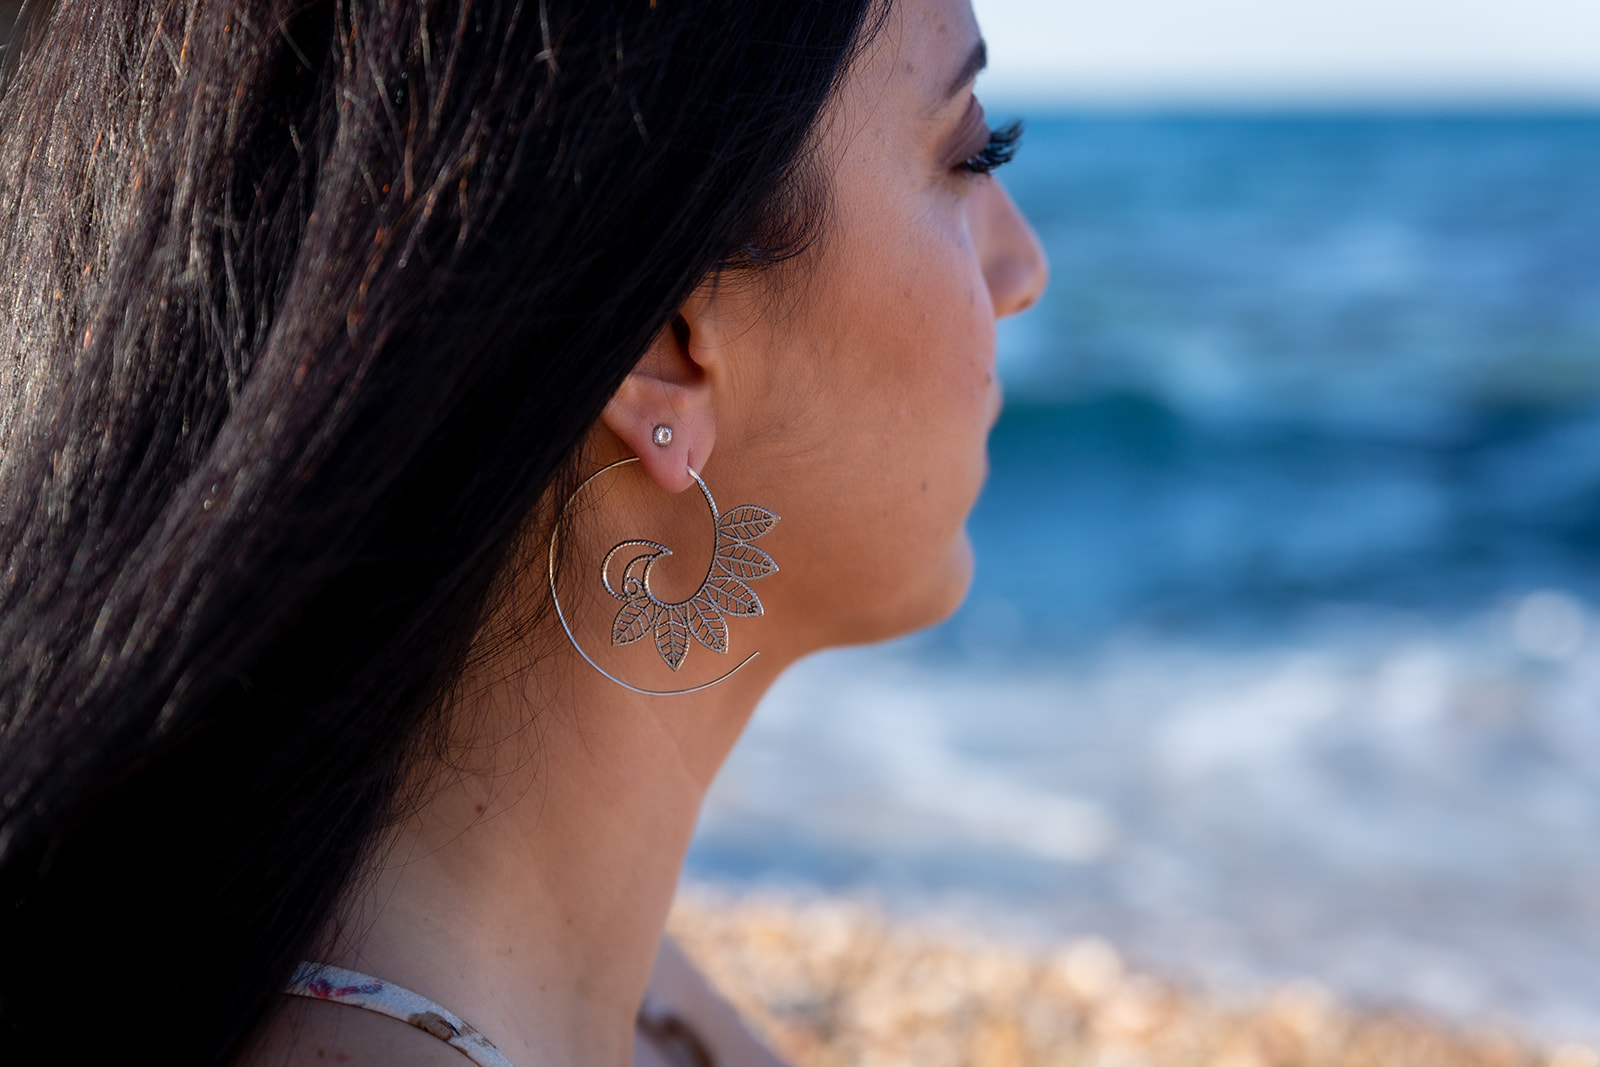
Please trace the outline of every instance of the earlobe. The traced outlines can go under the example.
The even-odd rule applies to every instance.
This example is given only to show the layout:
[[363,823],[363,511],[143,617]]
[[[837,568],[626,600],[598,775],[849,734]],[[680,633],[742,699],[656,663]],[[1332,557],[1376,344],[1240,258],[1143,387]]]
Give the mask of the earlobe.
[[708,376],[691,355],[691,328],[681,315],[660,332],[603,410],[602,421],[640,460],[643,468],[655,483],[668,492],[680,492],[694,484],[688,468],[701,469],[710,457],[716,433]]

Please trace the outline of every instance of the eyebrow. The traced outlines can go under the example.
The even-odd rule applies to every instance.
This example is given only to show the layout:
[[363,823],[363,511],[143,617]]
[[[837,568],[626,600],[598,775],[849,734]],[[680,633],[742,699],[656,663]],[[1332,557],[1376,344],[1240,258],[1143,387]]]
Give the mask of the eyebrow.
[[987,52],[985,42],[980,38],[957,75],[949,85],[945,95],[946,100],[953,98],[974,79],[987,65]]

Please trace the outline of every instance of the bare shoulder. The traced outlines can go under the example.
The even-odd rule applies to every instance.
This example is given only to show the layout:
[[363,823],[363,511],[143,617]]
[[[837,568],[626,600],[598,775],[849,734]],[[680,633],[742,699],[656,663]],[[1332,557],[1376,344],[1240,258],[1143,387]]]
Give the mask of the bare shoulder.
[[460,1052],[444,1042],[404,1022],[372,1012],[330,1002],[301,998],[287,998],[286,1002],[255,1042],[234,1063],[234,1067],[332,1067],[459,1067],[468,1062]]
[[726,1067],[790,1067],[748,1029],[734,1007],[713,987],[670,936],[663,937],[650,978],[649,989],[640,1017],[639,1038],[636,1042],[635,1067],[664,1067],[711,1062]]

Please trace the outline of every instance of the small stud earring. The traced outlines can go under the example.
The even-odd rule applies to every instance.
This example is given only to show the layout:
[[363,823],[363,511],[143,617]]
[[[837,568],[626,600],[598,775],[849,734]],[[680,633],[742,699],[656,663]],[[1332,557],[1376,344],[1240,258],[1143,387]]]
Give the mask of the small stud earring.
[[659,425],[654,428],[652,439],[655,445],[663,448],[667,447],[671,444],[673,437],[672,429],[665,425]]

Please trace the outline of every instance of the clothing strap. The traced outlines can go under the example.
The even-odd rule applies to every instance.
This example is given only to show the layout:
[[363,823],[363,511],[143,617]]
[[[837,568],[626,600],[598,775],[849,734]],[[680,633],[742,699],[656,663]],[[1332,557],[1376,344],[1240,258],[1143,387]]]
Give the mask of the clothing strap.
[[486,1037],[455,1014],[414,992],[362,973],[330,965],[305,962],[298,966],[285,992],[290,995],[334,1002],[375,1012],[412,1025],[447,1043],[480,1067],[514,1067],[511,1063]]

